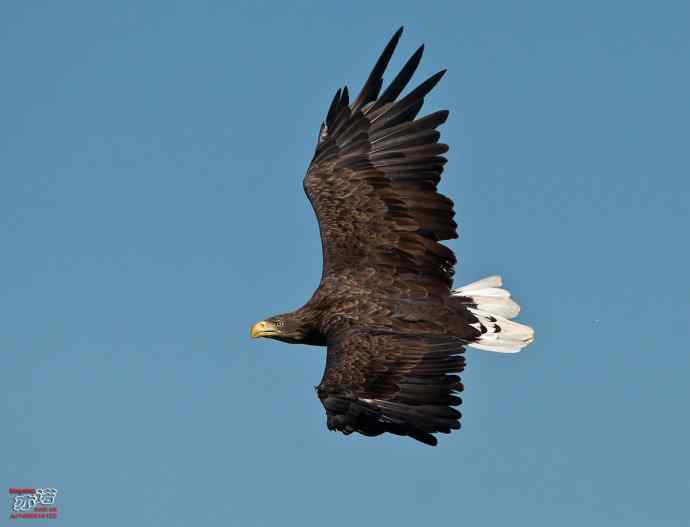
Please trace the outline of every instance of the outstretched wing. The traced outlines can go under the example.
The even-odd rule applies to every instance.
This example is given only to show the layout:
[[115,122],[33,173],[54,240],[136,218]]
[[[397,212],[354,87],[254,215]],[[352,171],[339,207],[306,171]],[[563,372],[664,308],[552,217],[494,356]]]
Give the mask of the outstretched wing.
[[426,96],[446,71],[435,74],[402,98],[398,98],[412,76],[422,56],[423,46],[416,51],[385,91],[381,95],[382,76],[402,33],[402,27],[387,45],[357,98],[350,105],[347,86],[336,93],[320,132],[316,152],[304,180],[305,190],[318,218],[323,248],[323,277],[338,269],[359,266],[375,267],[386,266],[420,277],[429,285],[429,279],[450,287],[455,261],[453,251],[437,242],[457,237],[457,226],[454,220],[453,202],[436,191],[446,159],[441,156],[449,147],[438,142],[440,135],[436,128],[447,120],[448,111],[439,111],[415,120]]
[[329,342],[325,374],[316,391],[327,411],[327,428],[347,433],[358,432],[372,437],[387,432],[411,437],[432,446],[438,442],[432,433],[447,433],[460,427],[460,412],[451,407],[461,404],[461,400],[456,394],[462,390],[460,379],[456,374],[464,369],[463,343],[455,338],[352,330]]

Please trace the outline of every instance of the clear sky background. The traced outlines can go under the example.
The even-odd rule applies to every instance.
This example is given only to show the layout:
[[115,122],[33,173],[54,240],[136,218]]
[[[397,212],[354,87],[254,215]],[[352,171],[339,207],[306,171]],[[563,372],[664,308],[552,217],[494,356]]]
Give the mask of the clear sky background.
[[[690,223],[690,4],[686,2],[298,2],[60,2],[3,2],[0,12],[0,381],[2,387],[0,465],[3,486],[56,486],[62,524],[73,526],[170,526],[377,525],[685,526],[689,520],[690,292],[688,234]],[[317,225],[300,183],[313,151],[318,127],[335,90],[345,83],[357,91],[387,40],[401,24],[407,28],[391,66],[398,69],[421,42],[428,46],[416,82],[445,67],[450,70],[424,108],[452,110],[442,137],[451,147],[442,190],[455,200],[462,237],[449,243],[459,258],[457,285],[499,273],[524,309],[519,319],[535,327],[537,342],[517,356],[468,351],[462,429],[430,448],[405,438],[346,436],[326,431],[324,411],[314,392],[323,371],[324,350],[248,338],[252,322],[303,305],[317,285],[322,267]]]

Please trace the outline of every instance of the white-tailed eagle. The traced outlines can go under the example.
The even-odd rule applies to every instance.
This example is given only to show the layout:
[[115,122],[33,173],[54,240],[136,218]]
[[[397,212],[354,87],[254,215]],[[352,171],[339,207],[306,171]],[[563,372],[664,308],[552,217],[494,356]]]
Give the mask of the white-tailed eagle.
[[499,352],[516,352],[533,341],[533,329],[510,320],[520,311],[496,275],[453,290],[454,253],[439,242],[458,237],[452,200],[436,191],[446,160],[447,145],[439,143],[438,127],[446,121],[449,111],[442,110],[417,118],[426,97],[446,71],[438,72],[401,97],[423,54],[421,46],[382,92],[383,75],[403,30],[399,29],[386,46],[359,94],[351,102],[347,86],[337,91],[319,133],[315,154],[304,179],[304,188],[318,219],[322,241],[323,269],[320,285],[307,304],[293,312],[270,317],[252,326],[251,336],[327,347],[326,368],[316,391],[326,410],[328,429],[374,436],[387,432],[411,437],[429,445],[436,445],[435,433],[447,433],[460,427],[459,393],[464,388],[458,374],[464,369],[464,346]]

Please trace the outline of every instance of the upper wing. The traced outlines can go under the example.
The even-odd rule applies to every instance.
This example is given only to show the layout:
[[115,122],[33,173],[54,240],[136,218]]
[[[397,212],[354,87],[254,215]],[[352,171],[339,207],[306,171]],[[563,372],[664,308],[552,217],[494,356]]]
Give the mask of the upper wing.
[[443,110],[414,121],[423,104],[424,98],[446,71],[437,73],[402,98],[397,99],[413,74],[422,56],[423,46],[419,48],[381,96],[382,76],[402,32],[402,27],[387,45],[357,98],[350,105],[347,87],[336,93],[320,132],[316,152],[304,180],[305,191],[316,213],[320,228],[324,261],[323,276],[339,268],[357,266],[391,266],[450,286],[456,260],[451,250],[437,242],[458,237],[452,201],[436,191],[446,159],[440,156],[448,150],[447,145],[438,143],[440,134],[435,129],[447,119],[448,112]]
[[451,407],[461,404],[461,400],[455,393],[462,391],[462,385],[457,375],[450,375],[464,370],[463,343],[451,337],[441,337],[355,330],[351,330],[329,342],[325,373],[316,391],[327,411],[327,428],[348,434],[354,431],[371,436],[387,432],[408,436],[430,445],[436,445],[437,439],[431,434],[437,432],[448,433],[453,429],[460,429],[460,412]]

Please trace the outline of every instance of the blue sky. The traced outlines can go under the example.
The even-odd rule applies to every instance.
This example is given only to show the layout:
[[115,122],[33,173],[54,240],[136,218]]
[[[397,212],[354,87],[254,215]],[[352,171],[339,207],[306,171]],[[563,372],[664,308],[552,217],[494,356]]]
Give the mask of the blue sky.
[[[0,9],[0,334],[3,431],[0,464],[4,486],[56,486],[62,524],[73,526],[168,525],[459,525],[687,525],[690,484],[688,401],[690,294],[689,264],[690,6],[687,2],[395,2],[299,2],[296,7],[273,2],[66,2],[5,2]],[[463,429],[432,449],[406,439],[349,437],[327,432],[322,408],[313,391],[323,372],[323,350],[248,339],[249,325],[263,317],[302,305],[317,285],[321,266],[317,225],[300,185],[333,91],[345,83],[357,91],[385,42],[400,24],[407,27],[391,68],[399,68],[420,43],[428,45],[416,81],[446,67],[449,71],[424,108],[452,110],[442,136],[451,148],[442,190],[455,200],[462,237],[449,243],[460,259],[458,285],[499,273],[523,307],[520,319],[536,328],[537,342],[520,354],[508,356],[470,350],[464,380]]]

